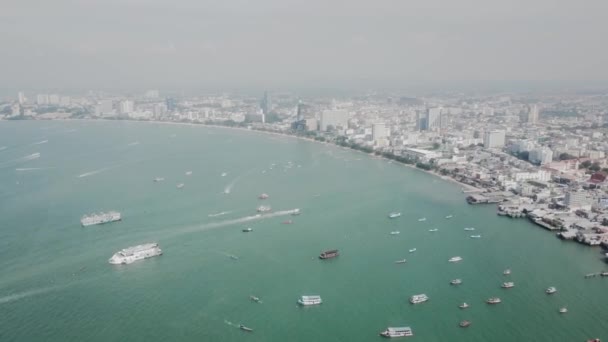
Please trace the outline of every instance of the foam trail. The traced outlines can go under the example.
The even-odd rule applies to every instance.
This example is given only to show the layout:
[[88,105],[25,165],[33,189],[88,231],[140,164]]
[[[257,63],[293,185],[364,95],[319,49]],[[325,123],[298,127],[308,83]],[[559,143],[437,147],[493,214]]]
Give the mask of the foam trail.
[[2,297],[0,297],[0,304],[4,304],[10,302],[18,300],[32,296],[41,294],[49,292],[56,289],[58,287],[54,286],[56,287],[48,287],[37,289],[32,290],[14,294]]
[[29,171],[42,170],[53,169],[56,167],[37,167],[35,168],[16,168],[15,171]]
[[0,164],[0,168],[3,168],[11,166],[15,164],[21,163],[40,158],[40,153],[34,153],[29,155],[15,159],[1,163]]
[[225,194],[230,194],[234,186],[241,178],[250,174],[254,172],[256,170],[254,169],[253,169],[241,175],[232,180],[225,188],[224,191]]
[[222,216],[230,213],[230,211],[224,211],[222,212],[221,212],[213,214],[209,214],[208,217],[213,217]]
[[112,168],[113,167],[106,167],[104,168],[103,168],[96,170],[84,173],[77,176],[78,178],[82,178],[94,175],[105,171]]
[[20,161],[27,161],[37,159],[41,156],[40,153],[36,152],[36,153],[31,154],[23,157],[17,160]]
[[44,140],[31,144],[33,145],[37,145],[44,144],[48,143],[48,140]]
[[138,141],[134,141],[136,142],[132,142],[128,144],[126,145],[128,146],[135,146],[140,144],[140,142]]

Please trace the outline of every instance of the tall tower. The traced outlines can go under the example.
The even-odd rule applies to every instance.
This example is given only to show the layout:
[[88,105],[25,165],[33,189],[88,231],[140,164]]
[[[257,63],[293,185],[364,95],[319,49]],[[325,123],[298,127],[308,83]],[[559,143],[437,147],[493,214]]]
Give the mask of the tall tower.
[[18,92],[18,101],[20,105],[21,105],[25,104],[26,100],[26,98],[23,92]]
[[265,91],[264,94],[261,105],[262,109],[262,110],[265,115],[269,113],[272,108],[271,98],[267,91]]
[[539,115],[539,111],[537,106],[536,104],[531,106],[530,107],[528,112],[527,121],[527,122],[531,124],[535,124],[538,123]]

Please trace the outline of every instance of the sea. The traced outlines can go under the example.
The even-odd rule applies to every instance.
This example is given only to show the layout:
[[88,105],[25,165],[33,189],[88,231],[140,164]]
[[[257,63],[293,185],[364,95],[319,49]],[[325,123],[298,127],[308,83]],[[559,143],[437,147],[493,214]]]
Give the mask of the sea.
[[[565,241],[523,219],[499,218],[493,205],[468,206],[461,186],[418,170],[336,146],[252,131],[189,125],[118,121],[0,121],[0,341],[380,341],[379,333],[388,327],[411,326],[416,341],[584,341],[590,338],[608,338],[608,277],[585,278],[584,274],[608,270],[601,250]],[[128,265],[109,265],[108,258],[123,248],[156,241],[165,254]],[[122,222],[82,228],[81,215],[110,210],[122,212]],[[296,302],[301,295],[321,295],[324,304],[300,308]],[[317,255],[327,249],[340,249],[339,258],[320,260]],[[408,302],[411,295],[427,293],[430,301],[415,306]],[[257,206],[272,206],[272,213],[257,216]],[[502,304],[487,305],[486,298],[500,296]],[[500,288],[505,281],[516,282],[513,289]],[[458,327],[462,319],[473,322],[467,329]],[[557,293],[547,296],[545,289],[555,285]],[[388,219],[390,212],[402,212],[401,218]],[[462,262],[448,263],[452,256],[462,256]],[[449,285],[454,278],[463,279],[460,286]],[[288,214],[294,208],[302,210],[298,217]],[[458,308],[463,301],[471,305],[467,310]],[[265,201],[257,198],[264,192],[270,196]],[[559,307],[567,307],[567,314],[559,314]],[[239,323],[254,331],[239,330]],[[502,274],[509,267],[511,275]]]

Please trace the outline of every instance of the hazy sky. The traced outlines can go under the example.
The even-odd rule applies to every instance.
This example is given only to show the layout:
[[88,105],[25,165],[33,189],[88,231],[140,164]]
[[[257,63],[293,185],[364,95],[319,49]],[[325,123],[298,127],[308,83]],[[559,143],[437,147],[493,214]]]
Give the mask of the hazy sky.
[[608,0],[504,0],[352,0],[348,1],[316,0],[177,0],[171,1],[149,0],[0,0],[0,87],[157,87],[226,85],[272,87],[299,85],[336,84],[368,80],[376,83],[540,80],[579,81],[608,81]]

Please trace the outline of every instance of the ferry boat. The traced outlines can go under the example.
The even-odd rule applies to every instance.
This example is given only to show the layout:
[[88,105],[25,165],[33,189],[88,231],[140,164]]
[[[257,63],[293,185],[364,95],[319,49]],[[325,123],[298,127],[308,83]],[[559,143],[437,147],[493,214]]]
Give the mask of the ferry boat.
[[162,177],[157,177],[152,180],[155,182],[159,182],[164,181],[164,178]]
[[511,270],[509,269],[507,269],[503,271],[503,275],[509,275],[511,274]]
[[390,235],[396,235],[400,234],[400,231],[392,231],[391,230]]
[[566,307],[563,307],[559,309],[559,313],[567,313],[567,311],[568,311]]
[[558,291],[557,290],[555,287],[550,287],[548,288],[547,288],[545,292],[548,294],[553,294]]
[[463,260],[463,258],[459,256],[455,256],[451,258],[447,261],[452,262],[458,262]]
[[460,309],[465,309],[469,307],[469,305],[465,302],[460,305],[459,306]]
[[95,214],[84,215],[81,219],[81,225],[84,227],[95,225],[103,224],[122,220],[121,219],[121,213],[114,211],[110,211],[108,212],[103,212]]
[[257,208],[257,212],[267,212],[271,211],[271,207],[270,206],[266,206],[262,205]]
[[418,219],[419,222],[423,222],[427,220],[427,219],[423,217],[423,218]]
[[252,232],[253,230],[252,228],[248,227],[243,229],[242,228],[242,232]]
[[432,228],[434,229],[429,229],[429,232],[436,232],[439,230],[436,228]]
[[488,299],[487,298],[486,303],[491,304],[496,304],[501,303],[501,299],[497,297],[492,297]]
[[423,303],[429,300],[429,297],[425,294],[417,294],[419,295],[415,295],[411,296],[410,301],[410,303],[415,304]]
[[307,296],[301,296],[301,297],[298,301],[299,304],[304,306],[317,305],[322,304],[322,300],[320,296],[316,295],[309,295]]
[[463,229],[466,231],[473,231],[476,229],[472,227],[467,227]]
[[463,320],[465,321],[461,321],[459,324],[460,327],[465,328],[471,325],[471,322],[467,320]]
[[184,183],[180,183],[175,186],[179,189],[180,189],[184,187],[186,185]]
[[239,329],[240,329],[247,332],[253,332],[253,329],[250,328],[243,325],[244,324],[239,324]]
[[413,336],[413,332],[411,328],[409,327],[388,327],[385,331],[381,332],[380,335],[381,336],[389,338],[400,337],[408,337]]
[[322,252],[319,256],[320,259],[328,259],[333,258],[339,256],[339,252],[336,248],[335,250],[330,250]]
[[515,287],[514,282],[504,282],[501,286],[501,287],[506,289]]
[[263,200],[268,199],[269,197],[269,195],[265,193],[263,193],[259,195],[258,198],[258,199]]
[[462,280],[460,279],[454,279],[450,281],[450,284],[453,285],[458,285],[462,284]]
[[406,259],[403,259],[395,261],[396,264],[400,264],[407,263],[407,260]]
[[401,213],[399,212],[393,212],[389,214],[389,218],[394,219],[392,218],[397,218],[401,216]]
[[192,175],[192,171],[187,171],[186,170],[185,175],[188,176]]
[[108,261],[111,264],[129,264],[139,260],[161,255],[163,254],[162,251],[157,243],[148,243],[145,244],[129,247],[115,253]]
[[481,235],[471,235],[470,238],[478,239],[481,238]]
[[413,248],[409,250],[409,253],[413,253],[417,251],[417,249],[415,248]]
[[447,219],[450,219],[454,216],[452,215],[448,215],[444,217]]

